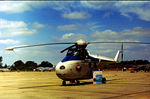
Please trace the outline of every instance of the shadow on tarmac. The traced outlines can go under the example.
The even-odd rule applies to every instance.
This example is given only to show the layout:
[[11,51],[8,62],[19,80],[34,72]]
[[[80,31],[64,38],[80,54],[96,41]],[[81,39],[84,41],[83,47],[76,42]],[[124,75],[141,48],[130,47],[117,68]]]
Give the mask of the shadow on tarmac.
[[[21,87],[18,89],[24,89],[37,88],[44,87],[57,86],[62,86],[64,85],[44,85],[42,86],[37,86],[25,87]],[[81,85],[73,84],[68,84],[64,86],[74,86],[86,85],[93,84],[93,82],[83,82],[81,83],[79,84]]]
[[[21,87],[18,89],[23,89],[36,88],[44,87],[57,86],[64,86],[62,85],[44,85],[42,86],[37,86],[25,87]],[[77,84],[71,84],[73,83],[69,84],[64,85],[66,86],[77,86],[88,85],[93,84],[93,82],[80,82],[80,84],[79,85]],[[121,79],[114,79],[110,80],[107,80],[105,84],[109,81],[119,80]]]
[[59,85],[44,85],[42,86],[37,86],[25,87],[21,87],[18,89],[23,89],[36,88],[44,87],[57,86],[61,86]]

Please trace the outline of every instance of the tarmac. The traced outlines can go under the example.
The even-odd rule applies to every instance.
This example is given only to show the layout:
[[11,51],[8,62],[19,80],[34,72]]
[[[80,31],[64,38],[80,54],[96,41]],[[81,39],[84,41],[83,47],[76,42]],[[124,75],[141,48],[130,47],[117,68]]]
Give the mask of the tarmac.
[[128,71],[124,72],[120,71],[103,71],[103,77],[106,77],[107,81],[106,80],[106,84],[93,85],[92,80],[93,79],[87,80],[82,80],[80,81],[80,85],[71,84],[67,81],[67,86],[61,86],[62,80],[57,77],[55,72],[0,72],[0,99],[150,99],[150,72],[148,73],[143,72],[131,73]]

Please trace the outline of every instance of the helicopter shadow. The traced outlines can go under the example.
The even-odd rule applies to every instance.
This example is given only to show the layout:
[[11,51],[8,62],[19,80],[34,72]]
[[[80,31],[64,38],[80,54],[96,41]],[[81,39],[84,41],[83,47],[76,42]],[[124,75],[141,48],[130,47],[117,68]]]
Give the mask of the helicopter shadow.
[[[91,82],[80,82],[80,84],[73,84],[75,83],[66,84],[65,86],[80,86],[89,85],[93,84],[92,80]],[[35,88],[46,87],[59,86],[63,86],[65,85],[43,85],[41,86],[37,86],[25,87],[21,87],[18,89],[24,89]],[[119,80],[121,79],[113,79],[109,80],[106,80],[106,83],[101,83],[103,84],[107,84],[108,81],[112,81]]]
[[26,89],[35,88],[46,87],[57,86],[61,86],[59,85],[45,85],[41,86],[37,86],[25,87],[21,87],[17,89]]
[[[48,87],[57,86],[62,86],[64,85],[44,85],[40,86],[35,86],[25,87],[21,87],[17,89],[29,89],[32,88],[30,89],[35,88]],[[76,84],[66,84],[65,86],[77,86],[86,85],[93,84],[93,82],[83,82],[78,85]]]
[[[73,83],[69,84],[64,85],[66,86],[80,86],[89,85],[93,84],[92,80],[91,82],[80,82],[80,84],[75,84]],[[42,86],[37,86],[25,87],[21,87],[18,89],[24,89],[35,88],[46,87],[59,86],[65,86],[63,85],[44,85]],[[113,79],[109,80],[106,80],[106,83],[101,83],[103,84],[107,84],[108,81],[112,81],[119,80],[121,79]]]
[[[44,85],[40,86],[35,86],[25,87],[21,87],[17,89],[27,89],[38,88],[47,87],[58,86],[62,86],[64,85]],[[93,82],[83,82],[78,85],[76,84],[66,84],[65,86],[79,86],[86,85],[93,84]]]

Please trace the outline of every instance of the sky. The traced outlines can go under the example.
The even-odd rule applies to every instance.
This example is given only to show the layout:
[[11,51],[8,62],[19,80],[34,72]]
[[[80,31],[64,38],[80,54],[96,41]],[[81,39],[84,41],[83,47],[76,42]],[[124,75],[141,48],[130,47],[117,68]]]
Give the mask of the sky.
[[[33,61],[39,64],[43,61],[48,61],[55,65],[64,58],[66,53],[60,53],[60,51],[71,45],[58,45],[46,46],[30,48],[21,49],[17,49],[13,52],[9,52],[4,50],[6,48],[23,45],[28,45],[44,43],[63,42],[75,42],[80,39],[88,41],[129,41],[150,42],[150,1],[0,1],[0,54],[3,58],[3,65],[5,64],[12,65],[15,61],[20,60],[24,62],[29,61]],[[150,62],[150,45],[143,45],[129,44],[131,45],[124,44],[124,60],[138,60],[136,59],[149,60]],[[117,51],[121,49],[121,44],[94,44],[92,45],[88,45],[87,49],[93,54],[114,58],[117,52]]]

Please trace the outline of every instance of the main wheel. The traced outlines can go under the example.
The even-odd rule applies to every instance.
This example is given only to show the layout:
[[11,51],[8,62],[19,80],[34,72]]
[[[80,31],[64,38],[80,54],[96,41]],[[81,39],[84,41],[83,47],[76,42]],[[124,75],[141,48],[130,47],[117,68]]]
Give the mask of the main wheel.
[[62,81],[62,85],[65,86],[66,85],[66,81]]
[[77,80],[76,83],[77,81],[77,85],[80,85],[80,81]]
[[102,78],[102,83],[105,84],[106,82],[106,78],[104,78],[106,77]]

